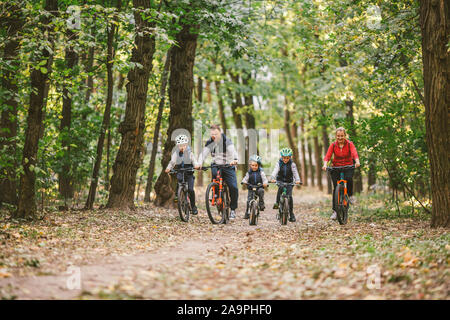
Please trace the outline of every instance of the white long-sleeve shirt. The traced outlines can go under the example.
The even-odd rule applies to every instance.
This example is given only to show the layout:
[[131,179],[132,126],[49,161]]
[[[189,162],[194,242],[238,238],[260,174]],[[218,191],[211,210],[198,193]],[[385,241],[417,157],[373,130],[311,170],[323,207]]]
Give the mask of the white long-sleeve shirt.
[[[292,160],[291,165],[291,167],[294,181],[297,182],[301,182],[300,177],[295,163]],[[273,171],[271,175],[271,180],[276,180],[280,167],[278,160]]]
[[212,162],[219,165],[229,164],[234,161],[238,159],[238,155],[236,150],[231,140],[227,138],[222,133],[222,138],[218,141],[214,141],[211,139],[209,139],[204,148],[198,160],[198,164],[201,166],[209,154],[211,154]]
[[178,148],[175,148],[175,151],[171,154],[171,159],[166,169],[172,170],[175,166],[176,165],[181,165],[184,159],[184,164],[189,164],[193,166],[194,167],[198,166],[198,164],[192,151],[188,146],[184,152],[182,158],[179,153],[180,152]]
[[[264,184],[268,184],[268,180],[263,170],[261,170],[260,173],[263,185]],[[242,183],[249,183],[249,176],[250,178],[249,172],[247,172],[242,181]]]

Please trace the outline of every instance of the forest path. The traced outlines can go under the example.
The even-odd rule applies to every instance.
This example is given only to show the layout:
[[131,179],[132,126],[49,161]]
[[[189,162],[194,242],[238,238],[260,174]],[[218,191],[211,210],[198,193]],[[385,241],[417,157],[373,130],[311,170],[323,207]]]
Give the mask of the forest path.
[[[156,225],[152,228],[167,229],[169,236],[162,239],[155,249],[117,254],[100,255],[91,249],[88,253],[94,258],[74,264],[81,279],[81,288],[68,289],[76,277],[60,270],[50,275],[16,276],[0,279],[0,287],[11,296],[21,299],[89,299],[93,298],[114,299],[142,298],[147,299],[340,299],[429,298],[446,296],[448,288],[448,272],[445,267],[449,263],[445,259],[426,270],[417,270],[419,254],[404,247],[401,240],[417,236],[425,226],[422,222],[407,220],[395,222],[391,220],[381,220],[374,223],[365,219],[350,219],[348,225],[342,226],[328,218],[329,197],[323,193],[294,189],[297,222],[282,227],[275,217],[276,211],[272,209],[275,196],[274,189],[266,194],[266,210],[261,214],[258,226],[249,226],[248,220],[242,219],[245,207],[246,192],[241,192],[237,218],[228,225],[211,225],[200,200],[200,214],[187,224],[179,222],[172,225]],[[163,214],[169,213],[175,222],[178,213],[174,210],[165,210]],[[416,271],[431,276],[432,282],[423,280]],[[441,238],[442,232],[431,235]],[[385,242],[387,236],[391,239],[390,243]],[[357,205],[352,212],[358,212]]]

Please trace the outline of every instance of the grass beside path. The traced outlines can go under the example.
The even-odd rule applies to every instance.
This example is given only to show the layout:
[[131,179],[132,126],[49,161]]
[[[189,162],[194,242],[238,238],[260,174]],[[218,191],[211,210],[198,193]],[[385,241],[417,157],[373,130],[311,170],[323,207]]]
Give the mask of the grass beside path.
[[[306,189],[294,189],[297,222],[282,226],[275,220],[275,212],[272,208],[275,193],[272,189],[266,196],[266,210],[262,213],[258,227],[250,226],[243,218],[246,194],[241,192],[237,219],[229,225],[211,225],[204,211],[204,205],[200,203],[200,214],[187,224],[179,220],[177,211],[145,206],[133,212],[110,211],[105,210],[57,212],[49,213],[42,221],[21,223],[10,220],[7,212],[0,212],[0,297],[8,299],[69,299],[131,299],[135,298],[154,299],[449,299],[449,261],[450,237],[447,229],[432,229],[417,208],[414,214],[404,210],[399,217],[396,210],[386,206],[380,197],[359,196],[357,205],[352,208],[348,224],[343,226],[329,219],[329,196]],[[68,281],[66,271],[71,266],[81,267],[81,290],[68,290],[64,284]]]

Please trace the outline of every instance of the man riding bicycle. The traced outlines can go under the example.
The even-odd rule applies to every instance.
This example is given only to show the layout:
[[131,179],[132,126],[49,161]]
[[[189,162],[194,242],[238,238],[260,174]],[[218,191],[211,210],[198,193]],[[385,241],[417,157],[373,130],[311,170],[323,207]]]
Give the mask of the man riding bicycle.
[[[224,165],[228,164],[233,167],[227,167],[221,168],[222,177],[229,189],[231,201],[230,206],[230,218],[235,220],[235,212],[238,202],[238,191],[235,165],[238,163],[238,155],[231,140],[229,139],[222,133],[219,125],[212,125],[210,128],[210,134],[211,138],[207,141],[203,150],[198,160],[198,165],[194,168],[200,169],[208,154],[211,154],[213,164],[220,165]],[[213,179],[217,174],[218,167],[213,167],[211,171]]]
[[[355,162],[355,168],[359,168],[360,163],[356,148],[352,142],[347,139],[346,130],[342,127],[338,127],[335,132],[337,140],[330,145],[324,159],[323,170],[327,170],[327,164],[334,153],[334,157],[332,163],[333,167],[349,166],[353,166],[353,159]],[[354,168],[344,169],[344,178],[347,182],[348,192],[350,199],[350,203],[354,203],[353,190],[353,176]],[[331,171],[331,178],[333,182],[333,195],[332,208],[333,212],[330,218],[334,220],[337,218],[335,203],[335,190],[339,176],[339,171]]]

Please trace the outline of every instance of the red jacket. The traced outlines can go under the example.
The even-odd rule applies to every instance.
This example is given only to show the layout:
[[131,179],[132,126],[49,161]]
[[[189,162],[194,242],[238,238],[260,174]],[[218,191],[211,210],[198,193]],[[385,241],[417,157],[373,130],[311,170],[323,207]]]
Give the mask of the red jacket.
[[334,157],[332,163],[334,167],[339,166],[344,166],[353,165],[353,160],[359,158],[355,147],[353,143],[349,140],[345,140],[343,148],[339,148],[337,141],[336,141],[330,145],[324,159],[324,162],[328,162],[331,158],[331,157],[334,152]]

